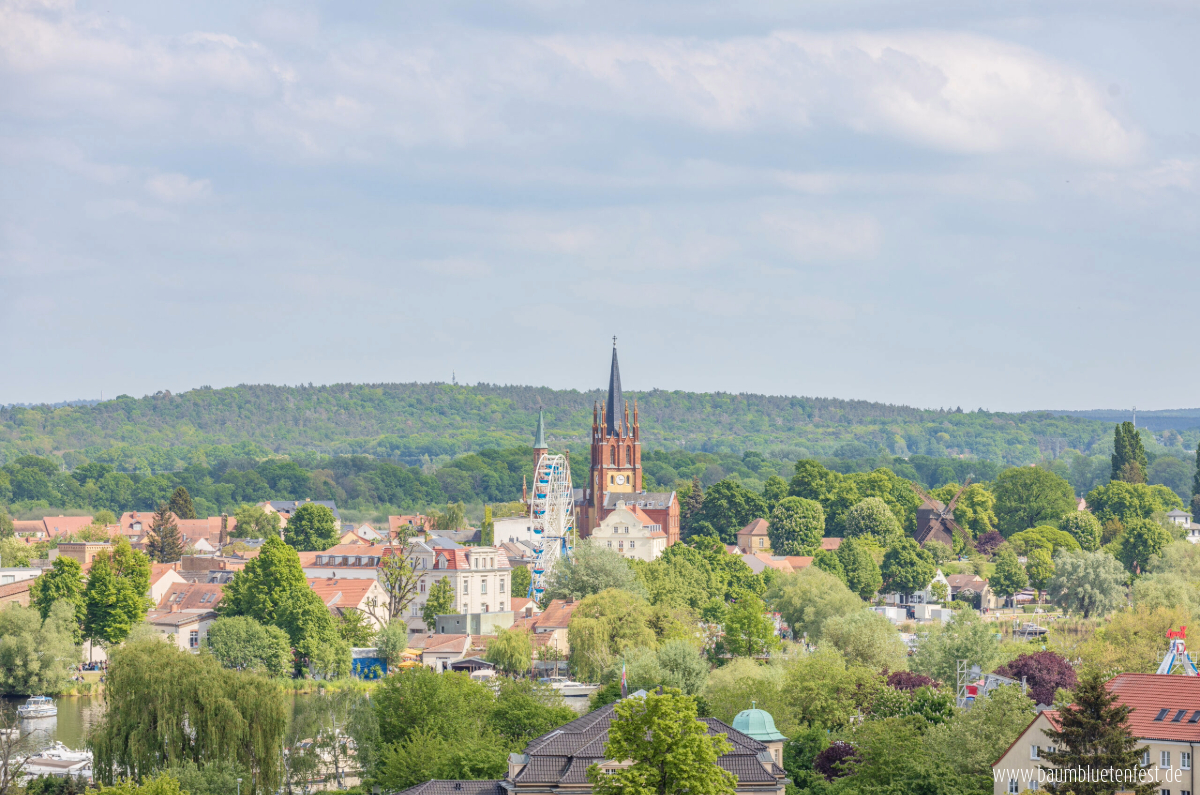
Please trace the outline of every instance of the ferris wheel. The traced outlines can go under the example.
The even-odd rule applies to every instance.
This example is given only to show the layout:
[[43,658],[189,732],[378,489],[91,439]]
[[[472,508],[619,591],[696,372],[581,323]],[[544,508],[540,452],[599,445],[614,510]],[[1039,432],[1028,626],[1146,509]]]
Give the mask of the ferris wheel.
[[562,455],[543,454],[535,470],[533,494],[529,505],[535,552],[529,598],[540,599],[544,592],[548,576],[559,559],[571,557],[573,547],[574,505],[568,459]]

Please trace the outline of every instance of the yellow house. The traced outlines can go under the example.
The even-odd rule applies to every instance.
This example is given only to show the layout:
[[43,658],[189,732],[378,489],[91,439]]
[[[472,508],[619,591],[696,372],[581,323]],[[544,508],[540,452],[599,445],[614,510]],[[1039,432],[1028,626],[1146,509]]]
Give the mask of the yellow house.
[[[1130,707],[1129,726],[1142,747],[1142,770],[1146,779],[1154,781],[1161,795],[1192,795],[1196,792],[1195,753],[1200,741],[1200,677],[1172,675],[1125,673],[1112,678],[1105,686],[1117,696],[1120,704]],[[1058,711],[1046,710],[1036,717],[1009,748],[993,765],[994,795],[1017,795],[1027,790],[1042,790],[1046,785],[1044,767],[1050,767],[1042,756],[1056,745],[1046,732],[1058,727]],[[1117,783],[1112,789],[1125,790],[1134,788]]]

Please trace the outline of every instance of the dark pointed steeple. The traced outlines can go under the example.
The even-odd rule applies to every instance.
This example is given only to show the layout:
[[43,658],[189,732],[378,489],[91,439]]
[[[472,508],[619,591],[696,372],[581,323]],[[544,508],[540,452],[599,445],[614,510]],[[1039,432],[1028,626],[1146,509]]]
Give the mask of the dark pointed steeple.
[[616,344],[616,336],[613,340],[613,352],[605,416],[606,432],[608,436],[618,436],[619,416],[623,402],[622,390],[618,362]]
[[545,439],[544,419],[542,410],[539,413],[535,439],[533,446],[535,450],[539,449],[543,450],[548,449]]

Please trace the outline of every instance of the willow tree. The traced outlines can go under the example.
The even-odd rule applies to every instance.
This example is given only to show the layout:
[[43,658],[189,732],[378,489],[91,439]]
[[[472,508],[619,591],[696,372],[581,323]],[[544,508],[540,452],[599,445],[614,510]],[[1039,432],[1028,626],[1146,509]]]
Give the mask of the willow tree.
[[90,732],[88,743],[94,754],[96,778],[109,785],[123,777],[139,781],[166,767],[190,761],[200,767],[219,762],[238,764],[253,774],[246,792],[275,792],[281,781],[280,761],[287,720],[283,690],[274,682],[256,675],[223,669],[211,655],[192,655],[153,637],[131,642],[112,652],[104,694],[106,709],[103,720]]

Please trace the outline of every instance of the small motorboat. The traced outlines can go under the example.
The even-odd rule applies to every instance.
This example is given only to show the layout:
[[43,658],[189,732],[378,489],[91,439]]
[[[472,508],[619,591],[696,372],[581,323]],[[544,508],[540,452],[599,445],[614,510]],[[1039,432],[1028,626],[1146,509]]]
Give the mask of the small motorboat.
[[46,696],[31,696],[24,705],[20,705],[17,709],[18,717],[22,719],[27,719],[53,717],[57,715],[57,708],[53,699]]

